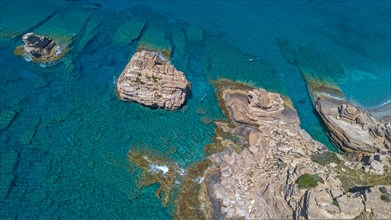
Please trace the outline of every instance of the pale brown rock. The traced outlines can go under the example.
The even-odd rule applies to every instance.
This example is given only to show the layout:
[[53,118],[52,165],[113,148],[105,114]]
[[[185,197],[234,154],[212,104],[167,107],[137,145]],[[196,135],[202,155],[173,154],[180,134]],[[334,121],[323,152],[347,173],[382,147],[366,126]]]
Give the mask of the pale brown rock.
[[[311,155],[321,153],[326,147],[311,138],[308,133],[300,128],[298,116],[292,106],[287,105],[280,95],[262,90],[242,89],[233,89],[229,87],[220,93],[231,120],[238,125],[229,131],[233,134],[238,134],[246,140],[245,147],[240,152],[233,154],[230,145],[223,145],[228,149],[210,156],[211,160],[220,172],[220,180],[216,182],[207,182],[211,185],[209,195],[212,199],[219,202],[221,215],[225,218],[230,219],[337,219],[354,218],[358,216],[369,216],[379,218],[390,218],[391,214],[385,206],[389,204],[380,200],[380,193],[373,194],[376,190],[380,192],[377,187],[369,187],[367,191],[362,191],[355,193],[345,192],[339,179],[334,169],[339,169],[336,164],[325,166],[316,163],[311,160]],[[298,187],[297,180],[304,174],[316,175],[322,180],[315,187],[303,188]],[[356,121],[355,109],[349,108],[344,117],[346,121]]]
[[187,92],[189,91],[189,83],[182,72],[175,69],[175,67],[166,59],[161,55],[155,52],[143,50],[135,53],[117,80],[116,91],[118,98],[124,101],[134,101],[147,106],[154,107],[158,107],[167,110],[174,110],[182,106],[185,101]]
[[350,152],[371,153],[391,151],[391,143],[388,139],[387,130],[390,129],[390,125],[385,125],[364,110],[342,100],[336,99],[330,96],[326,96],[321,93],[315,92],[315,106],[317,111],[329,130],[329,134],[334,143],[343,150]]
[[[246,92],[239,90],[234,90],[228,89],[224,90],[222,95],[230,112],[232,119],[237,122],[249,124],[258,125],[274,123],[278,123],[281,118],[285,120],[289,120],[287,116],[280,114],[284,109],[284,101],[280,95],[276,93],[268,92],[262,89],[254,89],[250,91]],[[294,120],[298,120],[297,116]]]

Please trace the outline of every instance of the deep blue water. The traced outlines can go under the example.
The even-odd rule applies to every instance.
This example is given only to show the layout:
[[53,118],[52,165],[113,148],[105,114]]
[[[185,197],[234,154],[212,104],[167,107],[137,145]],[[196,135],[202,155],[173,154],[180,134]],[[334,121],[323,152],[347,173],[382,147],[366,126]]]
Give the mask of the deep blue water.
[[[315,114],[302,76],[296,67],[285,60],[274,42],[276,38],[285,38],[293,46],[311,46],[338,61],[346,72],[338,83],[349,99],[365,107],[379,105],[391,99],[391,66],[390,1],[207,1],[129,1],[2,1],[0,9],[0,111],[0,154],[1,164],[0,217],[37,218],[134,218],[161,219],[171,218],[172,209],[162,208],[154,193],[156,185],[140,189],[135,186],[139,171],[131,169],[126,155],[129,149],[149,149],[170,158],[183,168],[204,158],[204,145],[212,141],[215,126],[210,121],[224,118],[218,106],[213,87],[213,80],[224,78],[243,81],[290,96],[298,110],[303,127],[315,138],[333,149]],[[114,93],[114,82],[141,41],[173,49],[172,61],[176,67],[184,72],[192,85],[192,95],[184,107],[175,112],[153,110],[134,103],[119,102]],[[56,64],[45,68],[13,55],[14,48],[22,43],[21,36],[28,31],[49,35],[63,44],[70,44],[71,51]],[[132,42],[119,40],[114,37],[118,29],[135,18],[145,22],[145,27],[138,38]]]

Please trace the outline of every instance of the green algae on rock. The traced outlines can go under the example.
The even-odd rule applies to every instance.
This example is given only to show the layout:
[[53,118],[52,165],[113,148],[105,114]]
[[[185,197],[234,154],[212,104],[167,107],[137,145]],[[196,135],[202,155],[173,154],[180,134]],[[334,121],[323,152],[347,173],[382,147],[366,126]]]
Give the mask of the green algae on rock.
[[175,212],[174,219],[209,219],[213,214],[213,206],[211,203],[208,193],[208,187],[204,178],[205,176],[209,177],[218,170],[209,167],[212,165],[210,160],[206,159],[206,160],[192,164],[188,169],[186,174],[183,178],[179,192],[178,196],[175,200]]
[[301,189],[309,189],[317,186],[319,182],[324,183],[324,182],[321,177],[320,177],[317,175],[304,174],[298,178],[296,182],[298,184],[298,188]]
[[318,163],[322,165],[326,165],[331,163],[340,164],[341,162],[341,161],[338,157],[336,153],[326,151],[328,152],[322,152],[324,153],[314,155],[311,157],[312,161]]
[[167,206],[170,201],[170,196],[174,182],[180,170],[175,164],[166,159],[160,158],[155,154],[151,153],[147,153],[144,151],[129,151],[128,156],[130,162],[135,164],[142,169],[142,173],[140,178],[138,180],[138,185],[140,188],[145,186],[149,186],[155,183],[161,184],[155,194],[157,198],[161,199],[162,206]]

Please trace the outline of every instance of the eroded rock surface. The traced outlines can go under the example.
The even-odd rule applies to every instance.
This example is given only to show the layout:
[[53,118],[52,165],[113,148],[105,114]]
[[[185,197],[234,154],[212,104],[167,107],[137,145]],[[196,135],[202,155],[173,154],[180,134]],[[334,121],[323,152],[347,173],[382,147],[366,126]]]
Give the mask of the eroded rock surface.
[[[297,219],[308,218],[312,219],[339,218],[352,218],[365,216],[373,218],[391,218],[391,212],[386,207],[391,204],[381,199],[381,193],[378,186],[347,192],[339,178],[342,161],[347,160],[339,155],[336,163],[320,164],[313,161],[312,156],[321,154],[327,151],[325,146],[311,138],[309,134],[300,128],[297,114],[293,107],[278,94],[256,89],[233,89],[229,86],[220,90],[221,101],[225,106],[236,126],[227,126],[220,122],[218,125],[227,132],[239,136],[246,142],[234,142],[225,138],[218,138],[226,149],[209,157],[219,171],[221,180],[207,183],[210,187],[210,197],[221,204],[221,213],[225,218],[232,219],[242,218],[249,219],[282,219],[293,218]],[[385,190],[391,190],[390,186],[382,186]]]
[[189,91],[189,84],[183,72],[176,70],[174,66],[165,58],[161,55],[151,51],[144,50],[135,53],[117,80],[116,91],[118,98],[124,101],[134,101],[147,106],[153,107],[157,107],[168,110],[174,110],[182,106],[185,101],[187,92]]
[[316,110],[328,128],[330,137],[335,144],[342,149],[349,152],[370,153],[378,153],[389,154],[391,150],[391,139],[390,135],[391,131],[391,123],[384,124],[379,120],[366,111],[348,102],[342,97],[334,96],[329,94],[320,87],[310,86],[312,95]]
[[[383,121],[372,116],[369,112],[350,103],[345,99],[342,92],[332,93],[330,88],[332,86],[325,84],[319,88],[313,81],[307,79],[316,110],[327,127],[328,133],[332,141],[340,148],[346,152],[352,153],[356,155],[355,160],[361,162],[364,171],[381,175],[385,173],[385,169],[391,169],[391,123]],[[378,158],[376,161],[374,158]]]

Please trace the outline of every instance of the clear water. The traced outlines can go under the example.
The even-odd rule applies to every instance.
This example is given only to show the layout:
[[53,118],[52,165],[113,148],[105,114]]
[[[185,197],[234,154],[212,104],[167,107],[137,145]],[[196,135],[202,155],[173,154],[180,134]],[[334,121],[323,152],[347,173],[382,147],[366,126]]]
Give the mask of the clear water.
[[[93,1],[1,1],[0,26],[0,87],[1,125],[5,127],[0,132],[1,170],[0,217],[37,218],[133,218],[162,219],[171,218],[172,210],[163,208],[153,193],[157,185],[140,189],[135,186],[139,171],[131,169],[126,155],[129,149],[147,148],[170,158],[183,168],[205,157],[203,147],[213,139],[214,125],[208,122],[224,117],[218,107],[213,87],[213,80],[224,78],[243,81],[285,94],[291,97],[299,113],[303,127],[314,137],[333,149],[322,129],[311,104],[303,78],[296,68],[284,59],[274,42],[276,37],[286,38],[293,45],[311,45],[320,51],[337,59],[345,70],[345,75],[339,83],[349,99],[364,106],[376,106],[391,99],[390,29],[391,19],[389,1],[227,1],[147,1]],[[185,73],[192,85],[192,95],[185,107],[175,112],[149,109],[134,103],[119,102],[114,93],[114,83],[140,41],[173,49],[173,64]],[[55,65],[44,67],[13,55],[14,48],[22,43],[20,37],[28,31],[50,35],[57,38],[62,45],[70,45],[71,51]],[[131,43],[112,40],[118,28],[135,17],[147,23],[140,36]],[[202,30],[202,41],[197,40],[200,32],[188,31],[190,27]]]

